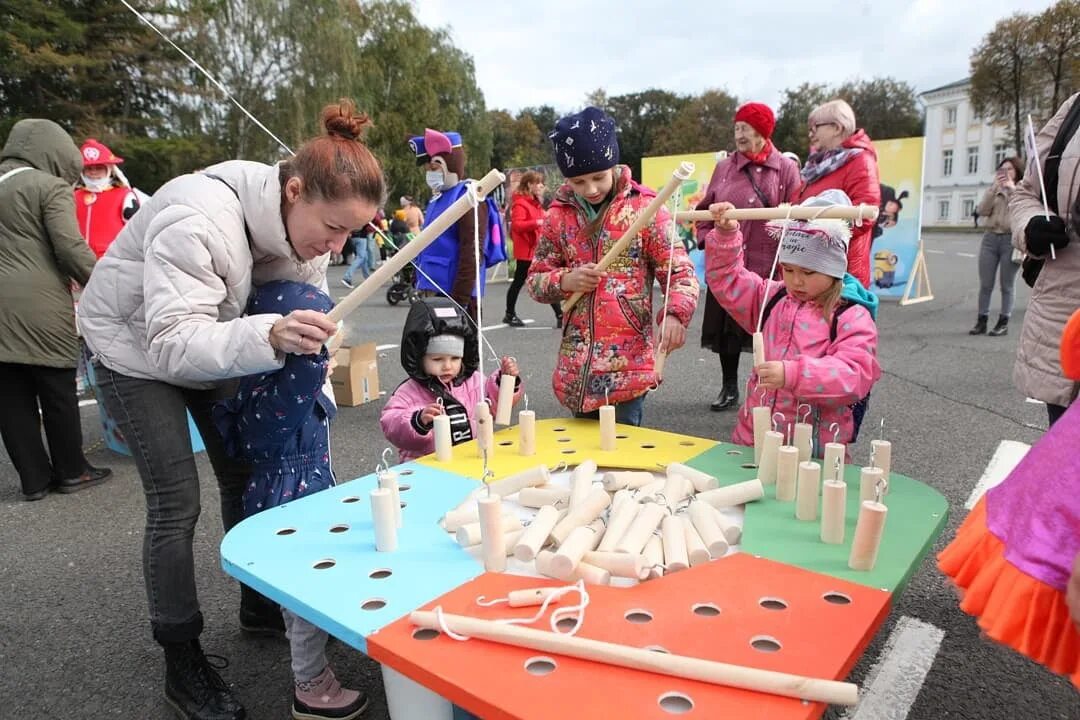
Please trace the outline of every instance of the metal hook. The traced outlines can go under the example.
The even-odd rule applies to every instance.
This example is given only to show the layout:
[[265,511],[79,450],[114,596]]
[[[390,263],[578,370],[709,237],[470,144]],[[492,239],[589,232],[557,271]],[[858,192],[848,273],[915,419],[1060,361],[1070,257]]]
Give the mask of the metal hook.
[[504,603],[509,603],[509,598],[503,598],[491,600],[486,600],[485,596],[482,595],[476,598],[476,604],[485,607],[490,607]]
[[801,403],[797,405],[796,413],[797,417],[801,411],[805,406],[806,410],[799,419],[799,423],[805,423],[806,419],[812,412],[812,406],[808,403]]
[[605,401],[605,405],[610,405],[609,396],[609,388],[605,385],[604,389]]
[[840,427],[838,423],[835,422],[829,425],[829,430],[833,432],[833,442],[837,444],[838,436],[840,431]]
[[759,396],[761,405],[764,405],[766,398],[768,394],[768,389],[760,386],[760,392]]
[[549,471],[552,472],[559,472],[563,471],[568,470],[570,466],[568,464],[565,460],[560,460],[558,464],[554,468]]
[[[786,419],[782,412],[774,412],[773,416],[772,414],[773,431],[778,431],[781,422]],[[777,417],[779,417],[781,421],[777,421]]]
[[523,409],[528,412],[528,408],[529,400],[528,393],[523,393]]
[[875,502],[880,503],[883,495],[888,490],[888,481],[883,475],[875,485]]
[[881,418],[879,426],[879,440],[884,440],[884,434],[885,420],[884,415]]
[[388,458],[389,455],[392,455],[393,449],[389,447],[385,447],[383,451],[381,457],[382,462],[388,470],[390,465]]

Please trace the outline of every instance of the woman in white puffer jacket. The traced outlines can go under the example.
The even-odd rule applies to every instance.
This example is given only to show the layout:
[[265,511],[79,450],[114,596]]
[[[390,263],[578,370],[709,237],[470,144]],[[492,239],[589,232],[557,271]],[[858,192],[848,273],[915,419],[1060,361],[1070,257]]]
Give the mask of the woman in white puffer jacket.
[[[143,551],[144,571],[154,637],[166,650],[166,698],[188,717],[242,719],[246,712],[206,661],[197,640],[203,625],[196,590],[192,544],[200,507],[198,475],[187,428],[186,410],[190,412],[202,436],[220,487],[223,523],[226,531],[242,518],[241,498],[249,470],[228,459],[211,416],[212,405],[230,392],[224,381],[281,368],[286,353],[317,354],[337,327],[320,312],[299,310],[286,315],[242,315],[252,286],[275,280],[294,280],[323,287],[330,252],[340,252],[350,232],[370,222],[384,198],[385,184],[380,163],[358,139],[368,120],[349,100],[323,109],[324,134],[305,143],[292,159],[274,166],[233,160],[167,182],[125,226],[104,258],[99,261],[80,301],[79,326],[91,351],[104,405],[117,421],[135,457],[148,505]],[[282,618],[275,604],[242,587],[241,626],[253,632],[282,632]]]

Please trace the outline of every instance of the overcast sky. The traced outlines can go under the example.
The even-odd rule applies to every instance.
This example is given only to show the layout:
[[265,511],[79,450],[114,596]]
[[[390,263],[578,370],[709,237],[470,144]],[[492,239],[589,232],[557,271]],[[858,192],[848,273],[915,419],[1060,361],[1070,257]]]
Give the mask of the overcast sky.
[[693,0],[657,1],[505,0],[413,0],[419,20],[427,26],[449,28],[455,45],[474,57],[477,79],[489,109],[549,104],[563,111],[583,106],[586,93],[601,86],[612,96],[654,87],[692,95],[712,87],[725,89],[741,100],[759,100],[777,107],[783,90],[807,81],[837,84],[846,80],[890,76],[911,83],[918,93],[968,76],[970,53],[997,20],[1018,11],[1039,12],[1052,4],[1051,0],[901,0],[885,1],[787,0],[724,2]]

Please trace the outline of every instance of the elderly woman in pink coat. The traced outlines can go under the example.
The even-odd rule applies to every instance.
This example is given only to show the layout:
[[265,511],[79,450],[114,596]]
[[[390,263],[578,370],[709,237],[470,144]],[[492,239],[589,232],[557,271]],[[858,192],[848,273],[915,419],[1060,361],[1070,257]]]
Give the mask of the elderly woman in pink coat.
[[[739,208],[772,207],[793,200],[801,184],[798,165],[774,147],[771,138],[776,122],[773,112],[768,106],[760,103],[748,103],[738,108],[735,115],[734,134],[737,151],[716,165],[705,194],[696,207],[703,210],[715,203],[728,202]],[[738,373],[740,352],[750,349],[750,337],[719,304],[711,293],[706,293],[705,312],[702,325],[701,346],[710,349],[721,357],[722,387],[717,398],[710,406],[713,411],[736,409],[740,404]],[[779,241],[766,233],[764,221],[745,221],[740,224],[747,268],[762,277],[769,275]],[[711,221],[697,224],[696,231],[699,247],[704,247],[705,236],[714,227]]]

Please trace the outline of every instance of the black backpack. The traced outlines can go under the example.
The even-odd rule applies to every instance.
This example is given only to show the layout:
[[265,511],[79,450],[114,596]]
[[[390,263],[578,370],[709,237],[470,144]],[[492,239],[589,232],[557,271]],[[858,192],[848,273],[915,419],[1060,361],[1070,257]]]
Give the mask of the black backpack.
[[[1046,195],[1045,199],[1050,210],[1055,214],[1060,215],[1058,204],[1058,196],[1057,192],[1061,157],[1065,148],[1077,130],[1080,125],[1080,98],[1077,98],[1070,108],[1050,148],[1043,167]],[[1030,287],[1034,287],[1046,259],[1025,257],[1022,263],[1022,276],[1026,284]]]
[[[860,428],[867,410],[870,396],[869,391],[866,396],[851,404],[853,424],[853,435],[849,442],[853,444],[857,440]],[[840,305],[834,310],[830,327],[830,342],[835,342],[838,334],[838,322],[840,315],[855,304],[848,301],[841,301]],[[787,295],[786,287],[781,287],[767,302],[763,311],[761,324],[763,328],[774,307]]]

